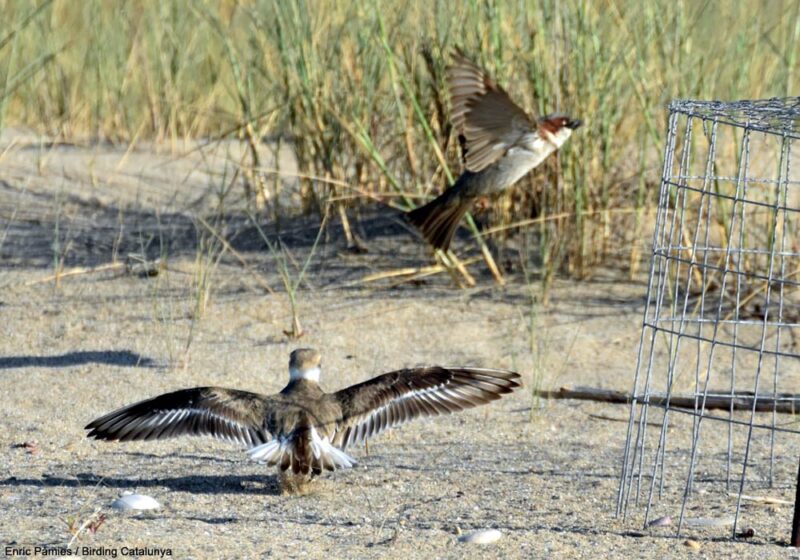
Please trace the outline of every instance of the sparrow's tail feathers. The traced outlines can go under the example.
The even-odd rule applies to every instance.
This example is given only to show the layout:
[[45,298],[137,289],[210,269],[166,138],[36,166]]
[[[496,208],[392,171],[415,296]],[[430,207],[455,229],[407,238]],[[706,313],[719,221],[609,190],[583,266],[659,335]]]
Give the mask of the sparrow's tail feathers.
[[407,220],[420,231],[422,235],[434,248],[446,250],[449,246],[460,222],[470,207],[472,200],[458,195],[454,196],[448,190],[432,201],[406,214]]

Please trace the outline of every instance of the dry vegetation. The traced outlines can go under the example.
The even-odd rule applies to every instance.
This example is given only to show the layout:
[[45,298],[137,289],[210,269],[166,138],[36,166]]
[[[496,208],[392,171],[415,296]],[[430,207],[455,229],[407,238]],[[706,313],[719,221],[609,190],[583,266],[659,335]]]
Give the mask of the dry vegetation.
[[185,1],[87,2],[2,0],[0,24],[0,126],[26,125],[66,142],[95,137],[134,144],[148,138],[173,143],[190,138],[238,138],[253,146],[243,161],[240,180],[259,209],[275,220],[299,210],[281,206],[282,169],[265,169],[255,144],[265,140],[278,150],[290,147],[299,161],[301,210],[324,213],[332,201],[344,222],[348,211],[377,202],[407,209],[443,188],[459,169],[442,82],[450,48],[460,45],[488,68],[530,112],[565,110],[584,118],[587,124],[559,155],[493,206],[488,235],[502,238],[523,231],[524,252],[540,255],[546,280],[559,271],[582,276],[611,257],[636,268],[640,240],[658,177],[666,103],[673,98],[735,99],[783,96],[796,92],[800,11],[799,1],[754,2],[620,1],[467,2]]

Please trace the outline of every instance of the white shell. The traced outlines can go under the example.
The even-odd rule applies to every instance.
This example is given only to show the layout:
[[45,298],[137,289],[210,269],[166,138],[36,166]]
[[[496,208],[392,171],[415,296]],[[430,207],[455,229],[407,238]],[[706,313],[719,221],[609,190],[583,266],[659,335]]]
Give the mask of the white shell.
[[458,541],[466,543],[487,544],[494,543],[500,539],[502,535],[500,531],[495,529],[485,529],[466,534],[460,537]]
[[160,504],[156,500],[149,496],[138,494],[126,494],[114,501],[111,505],[112,508],[125,511],[132,510],[148,510],[160,508]]
[[663,516],[649,522],[648,525],[650,527],[657,527],[668,526],[672,524],[672,520],[671,516]]

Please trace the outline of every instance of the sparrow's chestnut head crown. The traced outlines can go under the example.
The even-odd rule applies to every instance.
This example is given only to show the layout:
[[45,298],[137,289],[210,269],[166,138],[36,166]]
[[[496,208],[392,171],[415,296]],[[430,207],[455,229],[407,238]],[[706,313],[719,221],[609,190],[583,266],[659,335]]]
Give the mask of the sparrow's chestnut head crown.
[[573,130],[581,126],[582,121],[578,119],[574,119],[563,113],[553,113],[539,119],[538,123],[540,135],[547,139],[558,148],[562,146],[572,134]]
[[540,126],[547,129],[549,132],[554,133],[563,128],[567,128],[571,130],[575,130],[583,124],[581,119],[575,119],[564,113],[552,113],[539,119]]

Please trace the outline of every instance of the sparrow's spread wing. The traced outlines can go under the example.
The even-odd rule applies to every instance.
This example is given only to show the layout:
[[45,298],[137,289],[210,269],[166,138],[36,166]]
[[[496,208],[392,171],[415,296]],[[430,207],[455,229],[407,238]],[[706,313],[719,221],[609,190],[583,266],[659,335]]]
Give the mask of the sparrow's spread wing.
[[455,412],[484,404],[497,399],[520,386],[518,374],[510,371],[489,369],[460,367],[429,367],[401,370],[388,373],[342,390],[332,395],[341,404],[342,418],[334,443],[344,449],[347,445],[361,442],[368,438],[389,428],[419,417],[435,416]]
[[507,93],[490,78],[483,69],[466,58],[459,50],[453,54],[453,62],[448,68],[448,79],[452,109],[451,120],[459,135],[466,167],[469,171],[477,172],[492,164],[505,154],[508,149],[521,141],[523,137],[536,129],[536,125],[525,112],[511,100]]
[[182,435],[208,435],[228,441],[232,441],[250,447],[264,443],[270,439],[266,426],[266,419],[270,406],[270,398],[250,392],[212,387],[200,387],[172,392],[124,407],[94,420],[85,427],[89,432],[88,436],[98,439],[124,441],[161,439]]

